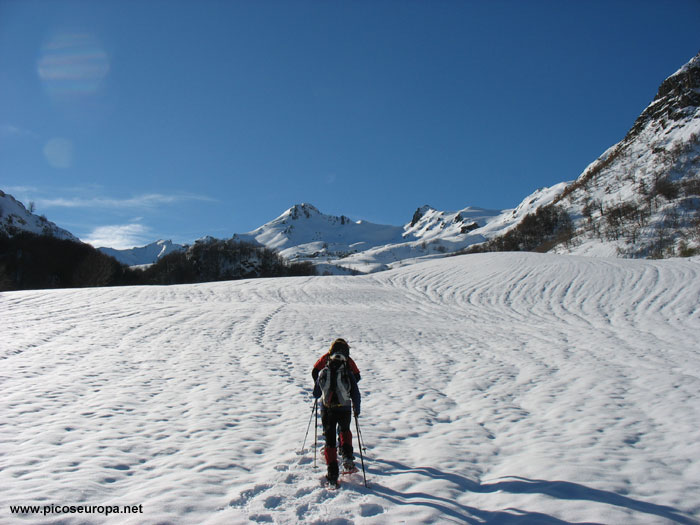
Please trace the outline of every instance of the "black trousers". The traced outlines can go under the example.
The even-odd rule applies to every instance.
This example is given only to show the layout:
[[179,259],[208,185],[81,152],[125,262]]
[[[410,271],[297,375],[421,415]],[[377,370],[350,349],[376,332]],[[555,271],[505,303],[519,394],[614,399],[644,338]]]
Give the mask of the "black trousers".
[[336,441],[336,430],[341,439],[342,453],[343,457],[352,458],[353,454],[352,441],[352,436],[350,428],[352,417],[350,409],[340,408],[327,408],[323,407],[321,412],[323,431],[326,447],[331,448],[337,448]]

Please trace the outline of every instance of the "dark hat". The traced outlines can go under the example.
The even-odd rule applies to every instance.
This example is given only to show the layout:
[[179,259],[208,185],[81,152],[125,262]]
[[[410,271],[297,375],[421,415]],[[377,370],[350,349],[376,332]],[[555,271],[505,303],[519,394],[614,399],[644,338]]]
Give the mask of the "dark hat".
[[342,353],[345,357],[349,356],[349,350],[350,348],[347,342],[341,338],[337,338],[332,344],[329,351],[329,354]]

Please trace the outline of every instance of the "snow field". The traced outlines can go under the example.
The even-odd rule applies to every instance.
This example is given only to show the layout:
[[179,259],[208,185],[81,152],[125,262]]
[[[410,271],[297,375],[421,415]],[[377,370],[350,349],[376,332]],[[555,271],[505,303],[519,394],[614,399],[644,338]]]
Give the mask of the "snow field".
[[[700,260],[641,261],[592,259],[536,254],[483,254],[437,260],[369,276],[272,279],[180,286],[17,292],[0,295],[0,523],[461,523],[697,523],[700,512],[700,310]],[[310,367],[336,337],[346,337],[362,373],[362,429],[369,489],[358,472],[337,493],[321,487],[322,458],[313,469],[313,423],[303,455],[299,453],[312,409]],[[135,516],[63,515],[49,517],[11,515],[9,505],[48,504],[143,504],[144,514]]]

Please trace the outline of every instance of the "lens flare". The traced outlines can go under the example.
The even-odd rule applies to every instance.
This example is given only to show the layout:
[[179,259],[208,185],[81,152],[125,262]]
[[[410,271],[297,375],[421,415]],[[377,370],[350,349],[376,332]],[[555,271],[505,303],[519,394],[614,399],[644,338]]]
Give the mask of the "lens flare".
[[55,36],[44,45],[37,63],[37,73],[50,94],[59,96],[84,95],[89,95],[96,92],[109,72],[110,66],[108,55],[93,36],[88,34],[67,33]]
[[46,144],[43,150],[44,155],[49,164],[53,167],[63,169],[72,167],[73,161],[73,143],[68,139],[56,137],[49,140]]

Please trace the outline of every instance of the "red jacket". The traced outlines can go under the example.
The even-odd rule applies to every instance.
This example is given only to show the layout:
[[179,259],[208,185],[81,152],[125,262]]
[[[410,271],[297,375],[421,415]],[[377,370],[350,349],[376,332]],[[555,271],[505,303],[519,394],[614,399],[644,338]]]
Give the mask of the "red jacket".
[[[326,367],[329,356],[327,352],[316,362],[312,370],[312,377],[315,383],[321,370]],[[355,381],[359,382],[361,378],[359,369],[355,363],[352,358],[348,357],[348,365],[350,369],[355,377]]]

